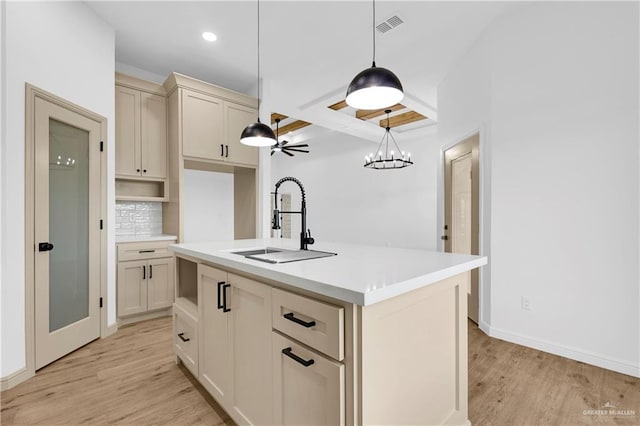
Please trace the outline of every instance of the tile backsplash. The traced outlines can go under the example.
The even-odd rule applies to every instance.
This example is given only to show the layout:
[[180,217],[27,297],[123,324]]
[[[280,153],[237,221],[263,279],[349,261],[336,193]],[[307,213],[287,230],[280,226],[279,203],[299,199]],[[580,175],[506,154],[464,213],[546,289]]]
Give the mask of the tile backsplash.
[[153,235],[162,234],[162,202],[157,202],[116,201],[116,216],[115,220],[116,234],[118,236]]

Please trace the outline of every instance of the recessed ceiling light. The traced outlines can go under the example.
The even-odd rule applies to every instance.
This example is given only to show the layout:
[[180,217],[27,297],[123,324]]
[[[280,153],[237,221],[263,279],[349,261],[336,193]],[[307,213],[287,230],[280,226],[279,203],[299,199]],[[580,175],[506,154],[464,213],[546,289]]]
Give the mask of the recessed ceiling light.
[[217,36],[213,33],[211,32],[205,32],[202,34],[202,38],[207,41],[212,42],[217,40]]

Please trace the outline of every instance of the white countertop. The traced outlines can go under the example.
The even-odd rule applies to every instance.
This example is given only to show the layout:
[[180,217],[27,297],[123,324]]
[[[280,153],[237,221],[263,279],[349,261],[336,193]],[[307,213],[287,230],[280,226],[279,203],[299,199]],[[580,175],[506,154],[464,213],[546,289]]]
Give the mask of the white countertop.
[[278,247],[292,249],[299,248],[297,240],[281,239],[256,239],[219,242],[189,243],[169,245],[170,249],[178,254],[184,254],[210,263],[244,272],[347,302],[364,306],[371,305],[487,264],[486,257],[410,249],[406,249],[339,243],[318,242],[308,249],[338,253],[337,256],[280,264],[272,264],[250,259],[231,253],[236,250],[270,247]]
[[177,240],[177,236],[168,234],[158,234],[156,235],[140,235],[120,236],[116,235],[116,243],[144,242],[155,241],[166,241]]

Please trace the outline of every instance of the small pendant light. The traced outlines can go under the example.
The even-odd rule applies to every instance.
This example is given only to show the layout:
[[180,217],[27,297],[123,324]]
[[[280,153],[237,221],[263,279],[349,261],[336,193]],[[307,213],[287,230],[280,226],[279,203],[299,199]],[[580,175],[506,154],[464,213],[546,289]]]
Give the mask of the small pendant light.
[[275,135],[272,129],[268,126],[260,122],[260,39],[260,9],[259,0],[257,2],[257,31],[258,35],[257,39],[258,55],[257,66],[258,64],[258,117],[257,122],[250,124],[242,131],[240,142],[245,145],[261,147],[271,146],[277,143]]
[[376,67],[375,58],[375,0],[373,0],[373,57],[372,66],[362,71],[354,77],[347,90],[346,103],[353,108],[368,110],[387,108],[401,101],[404,96],[402,84],[396,75],[391,71],[385,68],[380,67]]

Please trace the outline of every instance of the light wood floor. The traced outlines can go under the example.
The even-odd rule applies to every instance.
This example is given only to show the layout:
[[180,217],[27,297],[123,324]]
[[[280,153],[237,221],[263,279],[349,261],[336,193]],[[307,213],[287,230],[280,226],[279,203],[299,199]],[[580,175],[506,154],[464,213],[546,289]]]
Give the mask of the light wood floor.
[[[521,346],[488,337],[473,323],[469,321],[469,409],[471,424],[476,425],[497,425],[501,426],[532,425],[576,425],[607,424],[640,425],[640,379],[607,370]],[[617,411],[632,410],[636,415],[609,415],[609,410]],[[599,410],[607,413],[593,414],[584,410]],[[617,408],[602,408],[607,402],[613,404]]]
[[182,366],[177,367],[172,350],[172,322],[169,316],[121,328],[117,333],[105,339],[95,341],[38,371],[35,377],[1,394],[1,425],[28,424],[39,424],[76,425],[80,424],[179,425],[197,424],[216,425],[233,424],[224,412]]
[[[225,413],[183,367],[176,366],[172,350],[172,327],[170,318],[161,318],[122,328],[114,335],[106,339],[96,341],[39,371],[35,377],[1,394],[1,425],[28,424],[97,424],[170,425],[197,424],[216,425],[233,424]],[[473,324],[469,322],[469,401],[470,419],[473,425],[493,425],[497,426],[621,424],[640,425],[640,379],[620,374],[487,337]],[[615,410],[634,410],[635,416],[583,414],[585,410],[600,410],[607,401],[616,406]]]

